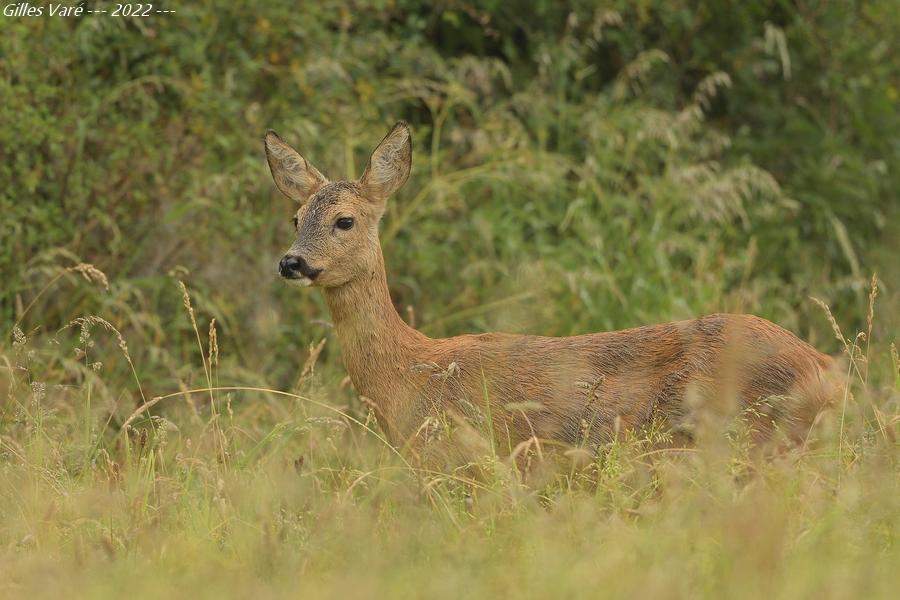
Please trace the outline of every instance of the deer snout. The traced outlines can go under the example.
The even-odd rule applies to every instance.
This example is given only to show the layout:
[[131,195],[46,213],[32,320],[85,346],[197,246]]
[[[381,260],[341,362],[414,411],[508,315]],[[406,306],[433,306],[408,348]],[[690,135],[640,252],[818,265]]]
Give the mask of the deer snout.
[[288,279],[297,279],[302,277],[306,277],[313,281],[321,272],[321,269],[312,268],[302,257],[294,255],[285,255],[281,260],[279,264],[279,272],[282,277]]

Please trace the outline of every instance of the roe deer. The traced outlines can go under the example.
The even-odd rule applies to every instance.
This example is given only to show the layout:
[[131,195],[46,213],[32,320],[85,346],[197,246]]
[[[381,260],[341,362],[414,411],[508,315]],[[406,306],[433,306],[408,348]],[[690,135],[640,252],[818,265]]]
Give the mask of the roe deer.
[[686,427],[694,399],[712,401],[728,395],[748,414],[752,437],[765,440],[776,427],[796,441],[802,441],[819,410],[836,394],[840,385],[832,375],[832,359],[773,323],[752,315],[716,314],[698,319],[569,337],[549,337],[492,333],[433,340],[403,322],[391,302],[377,229],[388,197],[406,183],[411,167],[412,144],[409,126],[399,121],[375,149],[359,181],[330,181],[270,129],[265,136],[266,155],[277,189],[301,205],[294,218],[297,237],[279,264],[280,276],[298,285],[322,287],[341,346],[343,360],[357,391],[373,402],[377,419],[393,443],[421,449],[420,440],[428,437],[428,426],[449,415],[455,423],[483,422],[498,450],[505,453],[533,438],[577,446],[603,444],[621,431],[641,428],[657,417],[675,429]]

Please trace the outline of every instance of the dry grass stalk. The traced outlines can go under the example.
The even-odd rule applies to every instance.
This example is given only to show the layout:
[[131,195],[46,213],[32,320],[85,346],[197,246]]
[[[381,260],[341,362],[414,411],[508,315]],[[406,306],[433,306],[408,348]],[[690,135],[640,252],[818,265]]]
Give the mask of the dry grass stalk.
[[211,366],[218,366],[218,360],[219,350],[217,340],[216,319],[212,317],[209,327],[209,360]]
[[83,331],[82,336],[86,335],[86,331],[93,325],[99,325],[114,335],[117,339],[118,345],[130,368],[138,388],[142,401],[146,403],[146,398],[139,378],[135,367],[128,349],[127,343],[120,331],[107,320],[97,316],[90,315],[72,320],[59,331],[61,331],[76,325],[80,326]]
[[24,317],[49,288],[65,274],[75,272],[80,273],[88,281],[102,287],[108,291],[109,287],[108,279],[106,275],[92,264],[88,263],[79,263],[78,265],[60,270],[53,278],[48,281],[40,291],[36,294],[25,308],[19,311],[19,316],[14,326],[18,326]]
[[866,340],[866,374],[865,381],[868,382],[869,368],[869,363],[868,361],[870,348],[874,317],[875,302],[878,294],[878,283],[877,274],[873,273],[870,286],[869,300],[866,321],[867,325]]
[[218,417],[218,411],[213,391],[214,387],[212,381],[210,360],[205,354],[190,296],[186,284],[182,281],[178,279],[178,283],[182,292],[182,297],[183,303],[188,313],[191,324],[195,334],[207,383],[207,388],[210,400],[211,414],[211,420],[213,424],[215,436],[219,446],[219,456],[222,463],[226,463],[226,458],[225,439],[220,427]]
[[302,368],[300,378],[301,380],[308,375],[312,375],[314,372],[315,366],[327,340],[327,338],[322,338],[316,345],[310,344],[309,349],[309,355]]
[[79,263],[78,265],[68,268],[67,271],[80,273],[88,282],[93,283],[104,288],[107,292],[109,289],[109,285],[107,275],[90,263]]
[[852,359],[852,353],[847,340],[844,336],[839,326],[828,305],[823,301],[814,297],[809,298],[815,303],[825,312],[826,318],[830,324],[837,340],[840,341],[844,349]]

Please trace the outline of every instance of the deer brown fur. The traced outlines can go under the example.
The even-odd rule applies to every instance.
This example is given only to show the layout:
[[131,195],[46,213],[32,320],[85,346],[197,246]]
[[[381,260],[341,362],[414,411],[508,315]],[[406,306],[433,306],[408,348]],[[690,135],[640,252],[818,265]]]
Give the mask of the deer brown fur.
[[734,401],[735,408],[746,411],[754,438],[767,439],[776,427],[795,440],[802,440],[819,411],[839,392],[832,359],[773,323],[752,315],[716,314],[697,319],[573,337],[549,337],[495,333],[431,339],[403,322],[391,302],[377,227],[388,197],[407,181],[411,164],[411,137],[406,123],[398,123],[375,150],[361,179],[355,182],[330,182],[273,132],[266,133],[266,152],[277,188],[301,204],[296,216],[297,238],[281,262],[281,275],[292,282],[323,287],[347,369],[357,391],[374,403],[380,423],[394,443],[421,449],[439,418],[448,416],[452,424],[482,424],[500,452],[511,452],[527,439],[546,440],[574,446],[598,446],[620,431],[640,429],[658,418],[678,430],[690,430],[694,409]]

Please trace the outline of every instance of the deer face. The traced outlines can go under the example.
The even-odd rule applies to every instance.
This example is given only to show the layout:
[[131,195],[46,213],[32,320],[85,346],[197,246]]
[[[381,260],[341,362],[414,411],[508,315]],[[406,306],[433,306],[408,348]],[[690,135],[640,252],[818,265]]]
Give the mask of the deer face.
[[330,182],[298,153],[271,130],[266,134],[265,143],[267,158],[275,183],[281,192],[301,204],[294,218],[296,239],[279,263],[279,274],[287,281],[304,286],[336,287],[371,273],[378,255],[378,223],[384,211],[386,199],[406,182],[411,167],[411,142],[409,130],[405,123],[397,123],[375,150],[370,158],[365,172],[359,180]]

